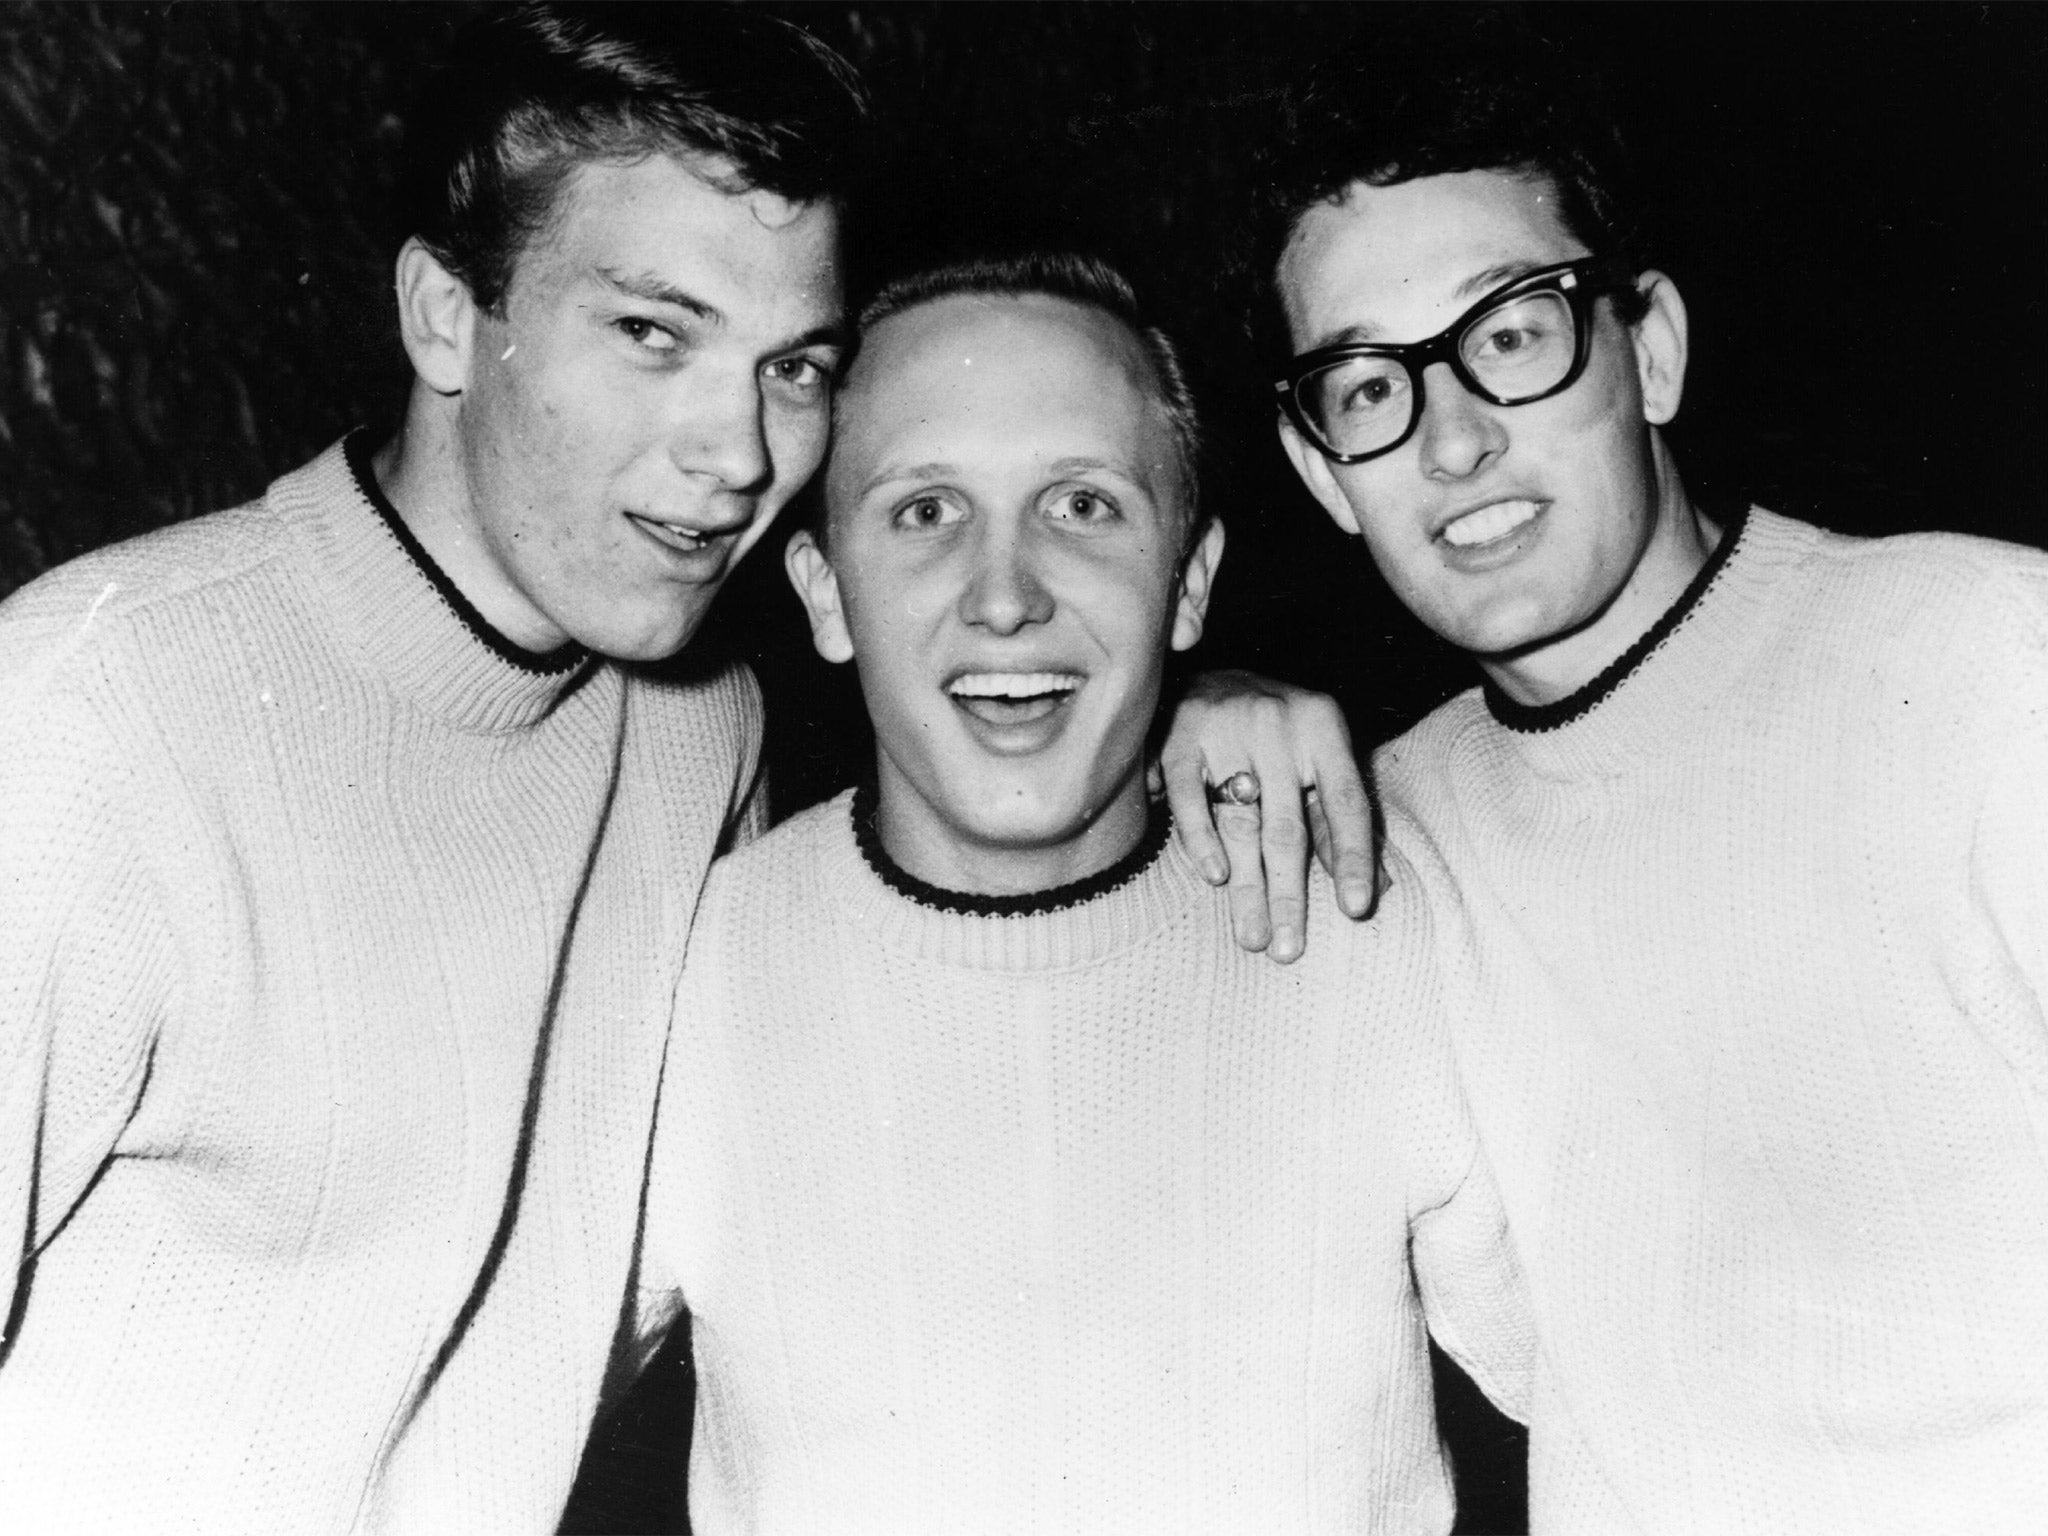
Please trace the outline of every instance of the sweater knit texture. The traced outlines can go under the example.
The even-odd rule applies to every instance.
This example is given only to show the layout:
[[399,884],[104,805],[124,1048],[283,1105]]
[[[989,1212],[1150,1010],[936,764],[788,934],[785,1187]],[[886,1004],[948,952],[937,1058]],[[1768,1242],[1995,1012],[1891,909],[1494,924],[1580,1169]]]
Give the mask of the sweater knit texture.
[[694,933],[662,1090],[643,1282],[653,1324],[687,1305],[699,1385],[689,1493],[696,1533],[965,1533],[1444,1532],[1452,1507],[1433,1417],[1424,1324],[1511,1410],[1522,1402],[1531,1337],[1497,1199],[1454,1083],[1426,907],[1404,862],[1381,916],[1358,927],[1320,891],[1309,957],[1287,969],[1232,942],[1226,901],[1158,831],[1116,880],[1006,904],[1022,911],[942,910],[903,893],[904,878],[862,855],[847,796],[797,818],[715,868]]
[[1754,510],[1655,647],[1618,680],[1546,710],[1491,709],[1477,690],[1452,701],[1382,753],[1378,774],[1389,804],[1421,822],[1457,881],[1476,946],[1453,961],[1478,992],[1457,1039],[1464,1080],[1531,1288],[1540,1344],[1531,1421],[1532,1526],[1539,1532],[2039,1532],[2048,1528],[2048,670],[2048,556],[1957,535],[1853,540]]
[[667,1011],[695,899],[722,830],[742,812],[759,742],[759,694],[743,671],[664,682],[570,652],[533,661],[493,637],[416,552],[342,444],[245,505],[82,558],[24,589],[0,608],[0,1232],[13,1250],[0,1265],[0,1529],[133,1532],[552,1531],[567,1497],[629,1291]]

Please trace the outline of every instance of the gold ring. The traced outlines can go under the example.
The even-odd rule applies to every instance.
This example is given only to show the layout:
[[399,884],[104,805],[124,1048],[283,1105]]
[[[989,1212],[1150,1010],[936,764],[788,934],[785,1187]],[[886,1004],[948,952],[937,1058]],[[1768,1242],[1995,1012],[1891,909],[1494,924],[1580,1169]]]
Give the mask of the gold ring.
[[1261,797],[1261,785],[1256,773],[1248,769],[1235,772],[1221,782],[1208,787],[1207,795],[1210,803],[1246,806],[1258,805]]

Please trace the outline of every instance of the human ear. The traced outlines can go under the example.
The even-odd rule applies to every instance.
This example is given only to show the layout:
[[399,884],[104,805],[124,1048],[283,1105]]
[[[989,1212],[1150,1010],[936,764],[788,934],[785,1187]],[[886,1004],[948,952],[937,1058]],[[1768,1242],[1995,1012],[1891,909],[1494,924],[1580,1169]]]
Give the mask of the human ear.
[[1355,511],[1331,472],[1330,462],[1283,416],[1278,428],[1283,450],[1309,491],[1344,532],[1353,535],[1360,534],[1361,528]]
[[466,388],[478,311],[467,284],[448,270],[416,237],[405,242],[396,261],[396,288],[402,342],[419,379],[438,394],[455,396]]
[[1171,649],[1183,652],[1197,643],[1203,631],[1215,573],[1221,559],[1225,540],[1224,529],[1220,520],[1212,518],[1184,562],[1170,637]]
[[786,574],[810,617],[814,648],[827,662],[844,663],[854,657],[854,647],[844,614],[835,572],[810,531],[798,529],[787,542],[784,562]]
[[1634,326],[1632,334],[1645,420],[1652,425],[1665,425],[1676,416],[1681,401],[1688,354],[1687,313],[1682,299],[1672,281],[1660,272],[1646,271],[1637,283],[1650,308]]

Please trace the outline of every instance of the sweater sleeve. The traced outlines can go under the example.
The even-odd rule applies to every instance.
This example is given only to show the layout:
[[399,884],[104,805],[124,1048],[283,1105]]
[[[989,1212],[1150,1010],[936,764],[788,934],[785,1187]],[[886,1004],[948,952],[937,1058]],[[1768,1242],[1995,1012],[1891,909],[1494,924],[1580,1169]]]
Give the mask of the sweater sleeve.
[[1523,1422],[1528,1422],[1535,1355],[1534,1323],[1525,1285],[1510,1242],[1503,1206],[1485,1158],[1478,1154],[1452,1198],[1411,1221],[1411,1264],[1430,1334],[1502,1411]]
[[2048,1091],[2048,569],[2032,565],[2010,577],[2018,592],[2015,630],[1994,642],[2007,654],[1964,658],[1973,669],[1987,665],[1998,679],[1989,738],[1969,744],[1987,774],[1971,851],[1972,894],[1994,930],[2005,955],[2032,994],[2032,1006],[2019,1046],[2042,1075],[2036,1086]]
[[764,705],[760,685],[750,669],[742,664],[733,670],[739,691],[744,729],[741,770],[736,780],[736,797],[714,852],[720,857],[754,841],[771,826],[771,794],[764,745]]
[[1527,1422],[1536,1352],[1533,1310],[1509,1234],[1506,1211],[1472,1117],[1451,1044],[1459,1020],[1480,1006],[1473,935],[1459,893],[1434,846],[1420,827],[1401,813],[1389,814],[1387,866],[1397,888],[1388,898],[1413,902],[1426,922],[1426,977],[1417,989],[1417,1050],[1407,1077],[1406,1153],[1410,1180],[1410,1265],[1430,1334],[1503,1412]]
[[89,1188],[138,1103],[173,978],[173,942],[160,890],[130,829],[137,815],[132,771],[83,702],[18,683],[0,688],[0,934],[0,1162],[0,1315],[6,1327],[0,1361],[22,1317],[37,1252]]

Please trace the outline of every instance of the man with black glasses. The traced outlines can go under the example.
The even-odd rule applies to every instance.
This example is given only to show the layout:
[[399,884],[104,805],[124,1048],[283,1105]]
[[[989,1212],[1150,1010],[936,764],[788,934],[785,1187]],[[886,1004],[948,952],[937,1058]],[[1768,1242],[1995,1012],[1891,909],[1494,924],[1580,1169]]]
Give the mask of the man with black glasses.
[[1576,118],[1573,91],[1520,59],[1402,77],[1344,61],[1309,88],[1275,162],[1260,265],[1287,361],[1275,386],[1284,451],[1320,505],[1365,544],[1402,602],[1478,662],[1484,679],[1379,754],[1382,795],[1421,825],[1450,868],[1477,942],[1441,959],[1479,988],[1457,1053],[1533,1295],[1540,1345],[1531,1419],[1532,1525],[1570,1532],[2039,1530],[2048,1487],[2048,557],[1954,535],[1854,541],[1760,510],[1710,516],[1691,501],[1661,431],[1680,407],[1687,315],[1671,280],[1641,264],[1609,171],[1610,133]]

